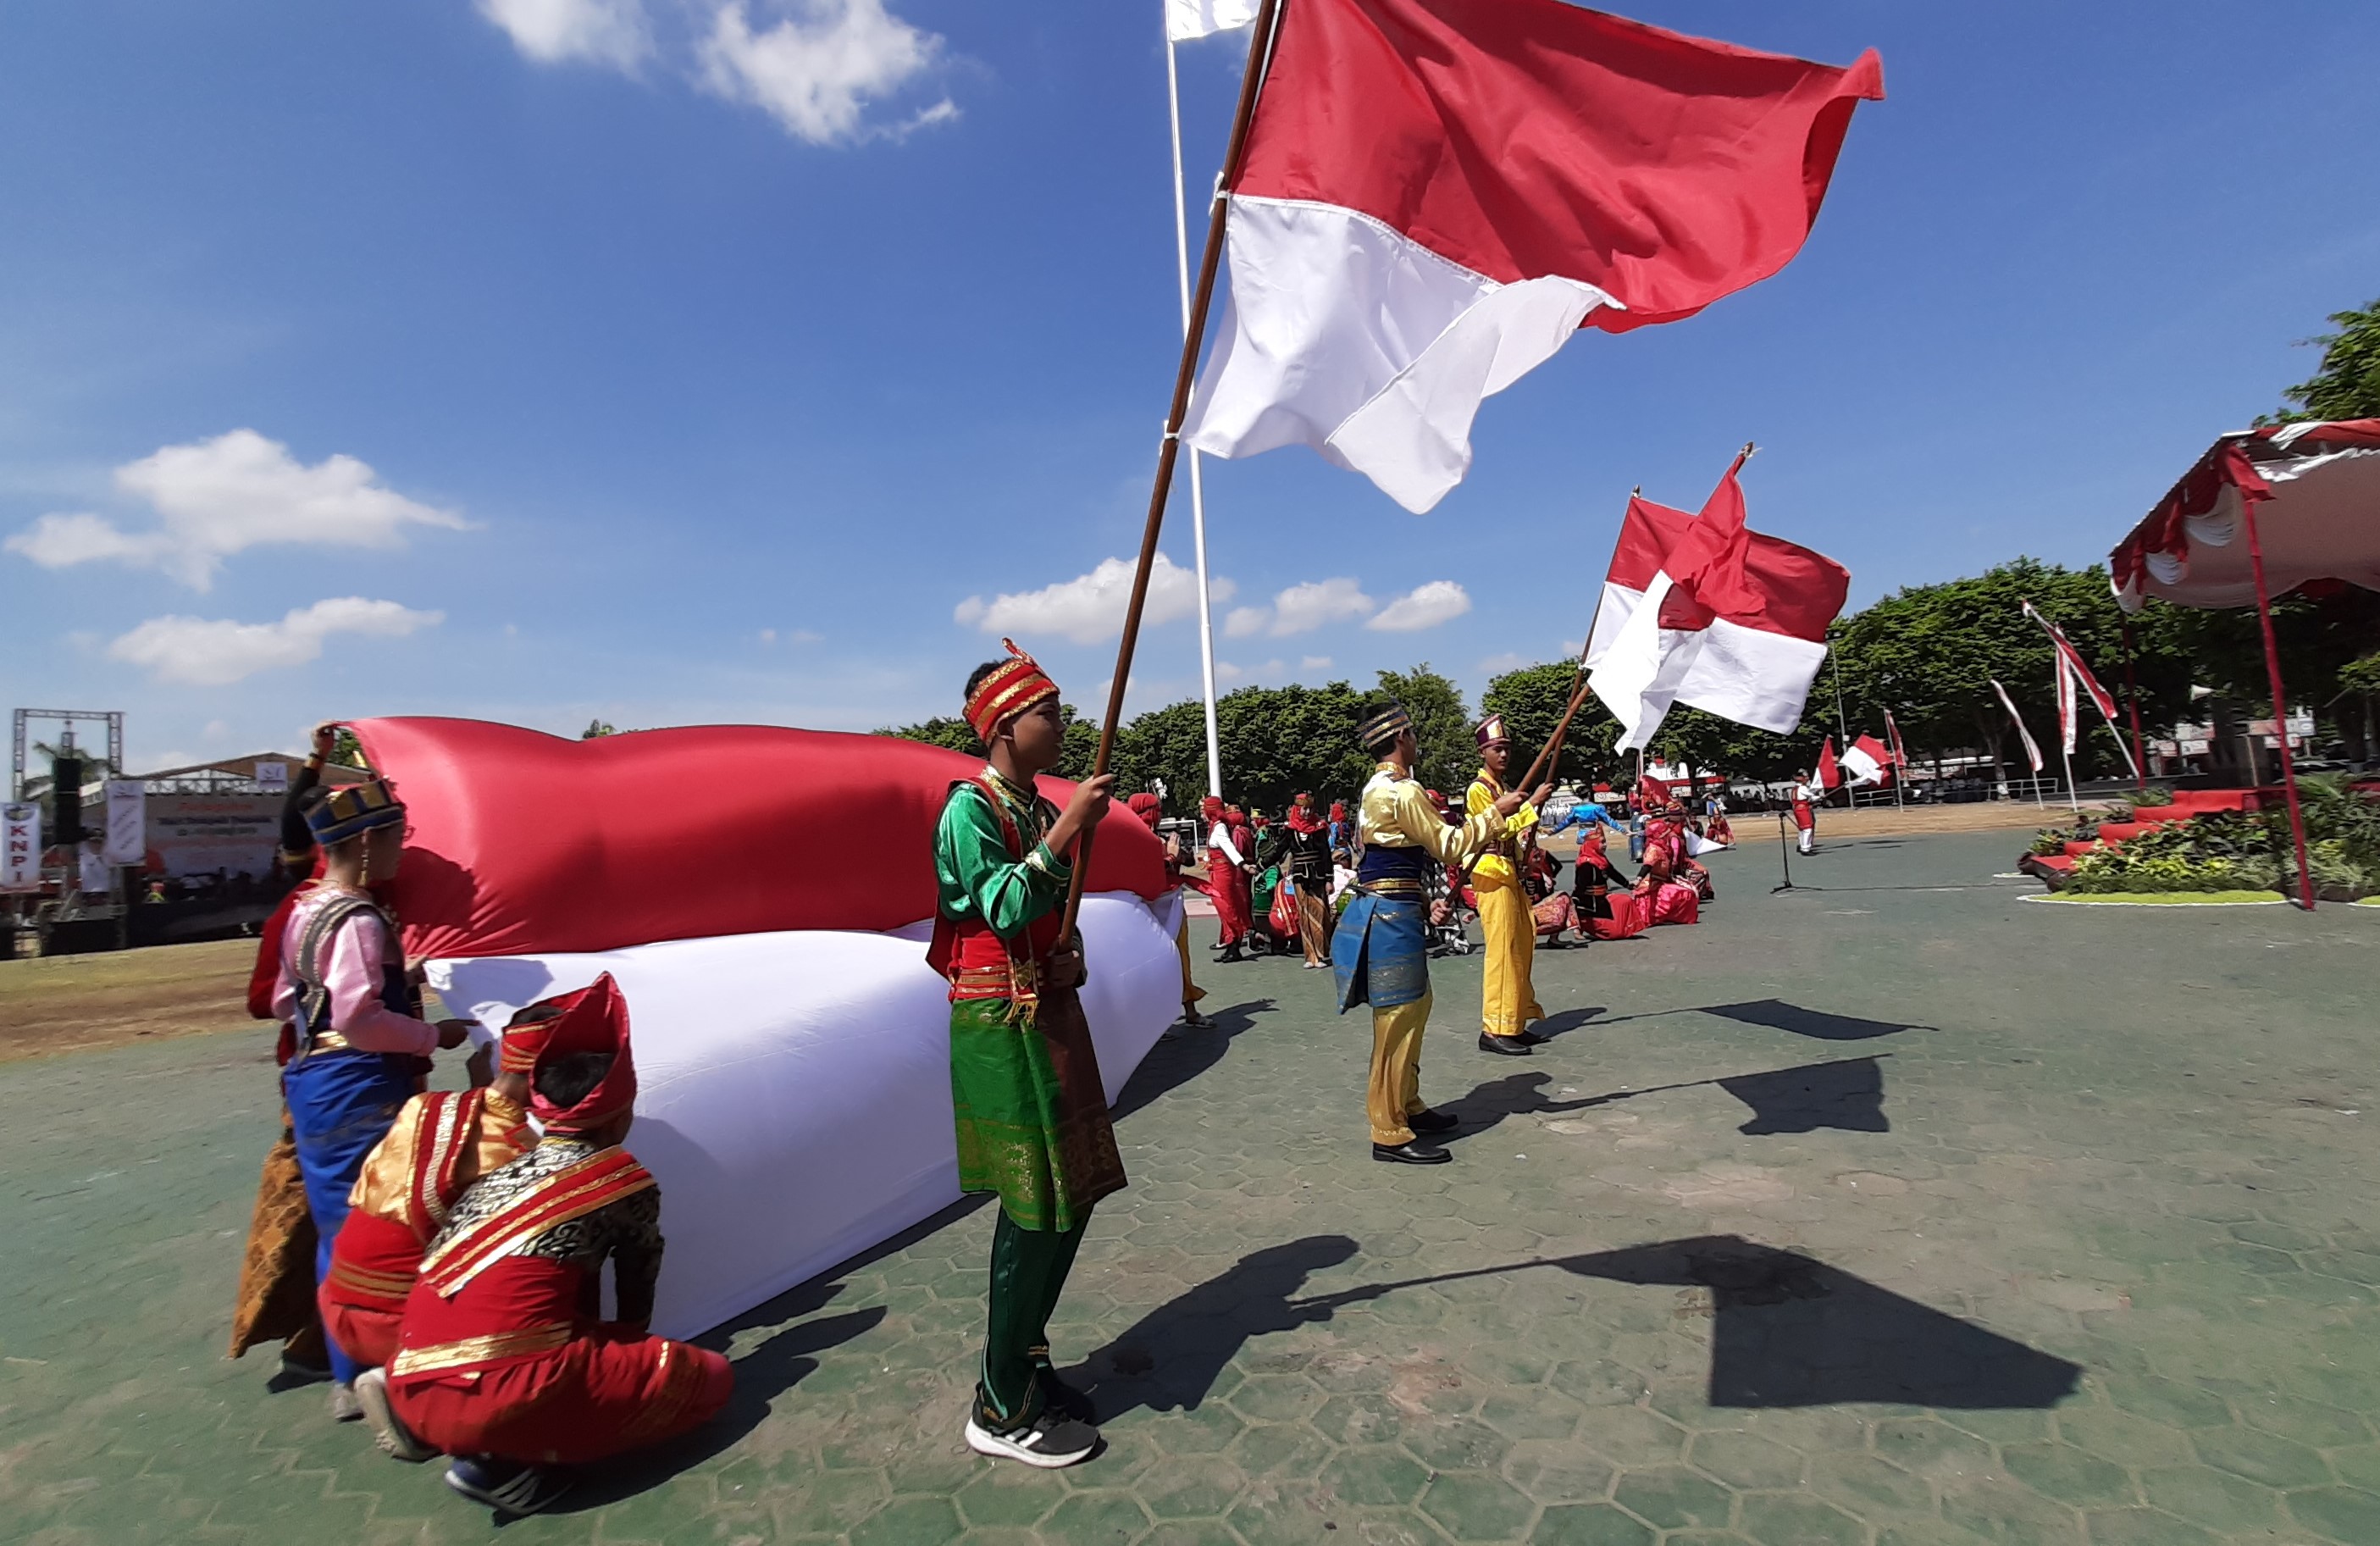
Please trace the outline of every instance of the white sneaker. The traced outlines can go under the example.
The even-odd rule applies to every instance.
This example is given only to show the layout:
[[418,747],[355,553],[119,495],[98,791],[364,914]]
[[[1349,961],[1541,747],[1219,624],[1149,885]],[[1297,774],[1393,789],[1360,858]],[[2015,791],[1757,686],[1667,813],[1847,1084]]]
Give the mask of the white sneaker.
[[1099,1434],[1095,1427],[1046,1409],[1031,1425],[1003,1432],[986,1429],[971,1415],[965,1429],[966,1443],[978,1453],[995,1457],[1013,1459],[1038,1468],[1057,1468],[1074,1465],[1088,1457],[1099,1447]]
[[385,1369],[377,1368],[364,1371],[355,1382],[354,1394],[363,1416],[373,1431],[376,1445],[394,1459],[419,1465],[436,1456],[440,1452],[413,1436],[394,1411],[389,1397]]

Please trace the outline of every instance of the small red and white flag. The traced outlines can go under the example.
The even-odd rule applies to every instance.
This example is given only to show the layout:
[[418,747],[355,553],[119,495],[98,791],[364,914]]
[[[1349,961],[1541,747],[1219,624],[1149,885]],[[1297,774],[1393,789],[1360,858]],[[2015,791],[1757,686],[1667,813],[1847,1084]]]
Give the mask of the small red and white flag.
[[2004,686],[1997,678],[1989,680],[1991,686],[2014,724],[2027,755],[2032,772],[2036,774],[2042,772],[2044,765],[2042,753]]
[[1890,749],[1869,735],[1863,734],[1846,750],[1842,758],[1842,766],[1852,774],[1850,785],[1854,787],[1871,784],[1886,787],[1891,780],[1892,756]]
[[1894,767],[1905,771],[1909,765],[1907,755],[1894,717],[1890,710],[1886,710],[1884,714]]
[[1591,688],[1621,723],[1622,749],[1645,746],[1672,704],[1681,702],[1742,724],[1784,734],[1798,725],[1811,683],[1826,654],[1827,628],[1846,601],[1851,576],[1841,566],[1806,547],[1748,530],[1738,473],[1744,459],[1739,455],[1697,517],[1632,495],[1585,651]]
[[[1683,36],[1554,0],[1296,0],[1284,7],[1228,213],[1229,307],[1183,430],[1189,445],[1228,458],[1301,443],[1369,479],[1410,511],[1426,512],[1466,474],[1478,405],[1550,357],[1582,324],[1613,332],[1682,318],[1783,268],[1807,239],[1857,102],[1883,97],[1881,65],[1872,50],[1846,69]],[[1200,0],[1192,11],[1222,13],[1221,0]]]
[[2077,745],[2075,684],[2086,691],[2109,728],[2133,773],[2140,772],[2123,731],[2116,722],[2116,702],[2111,694],[2099,683],[2062,629],[2040,613],[2028,599],[2021,603],[2024,615],[2041,626],[2050,639],[2058,662],[2058,694],[2065,749],[2070,755]]
[[1829,791],[1841,786],[1843,781],[1841,770],[1838,763],[1830,736],[1824,740],[1815,767],[1816,778],[1821,788]]

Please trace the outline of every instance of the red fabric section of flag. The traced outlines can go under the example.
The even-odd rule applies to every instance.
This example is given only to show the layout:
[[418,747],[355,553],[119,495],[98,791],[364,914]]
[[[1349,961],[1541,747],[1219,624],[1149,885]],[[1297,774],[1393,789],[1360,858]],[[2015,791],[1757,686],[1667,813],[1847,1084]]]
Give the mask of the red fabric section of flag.
[[[395,718],[358,721],[353,727],[373,765],[392,778],[413,829],[391,895],[410,958],[595,951],[674,939],[799,929],[892,930],[931,919],[937,912],[931,835],[951,785],[980,770],[980,759],[895,737],[759,726],[708,726],[635,732],[578,742],[507,725],[459,719]],[[1091,893],[1129,891],[1154,900],[1167,888],[1157,838],[1118,801],[1099,828],[1087,886]],[[1062,806],[1073,785],[1050,777],[1040,788]]]
[[1884,715],[1894,764],[1904,769],[1908,764],[1908,760],[1895,719],[1891,712],[1887,710]]
[[1596,308],[1586,322],[1613,332],[1683,317],[1784,267],[1807,239],[1857,102],[1883,98],[1881,62],[1872,50],[1846,69],[1693,38],[1552,0],[1298,0],[1285,9],[1236,192],[1333,204],[1370,215],[1451,260],[1500,283],[1556,274],[1599,286],[1628,309]]
[[1823,788],[1830,790],[1840,786],[1842,780],[1831,737],[1824,740],[1816,766],[1818,780]]
[[1855,739],[1853,745],[1876,762],[1882,775],[1880,783],[1888,785],[1896,762],[1891,749],[1873,736],[1864,733]]
[[[1660,622],[1665,628],[1703,628],[1718,616],[1747,627],[1821,643],[1848,597],[1850,572],[1834,560],[1796,543],[1742,530],[1741,593],[1757,603],[1741,610],[1703,605],[1700,585],[1682,595],[1676,586],[1664,601]],[[1631,499],[1608,577],[1612,583],[1641,591],[1648,589],[1673,552],[1683,544],[1697,521],[1690,514],[1635,495]],[[1741,493],[1731,474],[1713,498],[1734,487],[1737,516],[1741,517]]]

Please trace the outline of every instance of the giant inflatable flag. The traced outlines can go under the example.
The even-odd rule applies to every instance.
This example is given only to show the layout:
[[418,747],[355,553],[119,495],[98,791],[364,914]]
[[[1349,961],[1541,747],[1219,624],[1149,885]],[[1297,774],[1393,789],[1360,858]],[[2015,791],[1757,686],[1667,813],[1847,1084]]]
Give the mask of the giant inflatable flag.
[[1582,324],[1614,332],[1682,318],[1784,267],[1809,235],[1856,103],[1883,96],[1881,65],[1872,51],[1846,69],[1683,36],[1552,0],[1296,0],[1285,6],[1227,217],[1228,312],[1184,428],[1189,444],[1227,458],[1300,443],[1367,477],[1409,510],[1427,511],[1468,471],[1470,428],[1480,403],[1552,355]]
[[[948,1049],[947,984],[924,962],[936,901],[931,835],[949,785],[982,766],[978,759],[902,739],[749,725],[669,729],[574,741],[504,725],[449,719],[381,719],[353,725],[368,757],[406,803],[410,830],[393,896],[408,949],[451,1011],[497,1029],[522,1005],[613,976],[635,1019],[640,1087],[628,1146],[662,1182],[668,1242],[654,1324],[665,1335],[692,1336],[923,1220],[958,1199]],[[1179,1011],[1178,915],[1154,835],[1119,803],[1100,827],[1080,919],[1088,979],[1081,993],[1110,1101]],[[1049,779],[1044,791],[1062,802],[1070,786]]]

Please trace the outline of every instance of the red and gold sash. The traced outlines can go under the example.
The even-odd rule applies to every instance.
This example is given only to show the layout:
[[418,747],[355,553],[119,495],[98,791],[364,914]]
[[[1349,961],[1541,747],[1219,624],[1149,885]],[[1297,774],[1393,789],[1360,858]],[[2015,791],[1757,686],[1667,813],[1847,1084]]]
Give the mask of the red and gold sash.
[[475,1141],[485,1096],[480,1090],[458,1092],[429,1092],[420,1097],[423,1106],[406,1199],[406,1221],[425,1244],[436,1236],[448,1221],[451,1203],[461,1188],[455,1183],[460,1164]]
[[[1040,994],[1040,961],[1057,948],[1062,915],[1054,910],[1026,926],[1013,941],[1003,939],[980,919],[954,919],[938,915],[928,954],[928,964],[950,983],[953,1002],[997,998],[1012,1002],[1012,1017],[1030,1024]],[[1012,859],[1021,861],[1027,856],[1023,833],[1005,799],[989,777],[979,773],[968,781],[978,788],[1001,823],[1003,843]]]
[[441,1243],[423,1261],[419,1281],[442,1297],[452,1297],[482,1271],[543,1232],[656,1186],[655,1178],[625,1150],[614,1146],[580,1160],[531,1185],[504,1209]]

